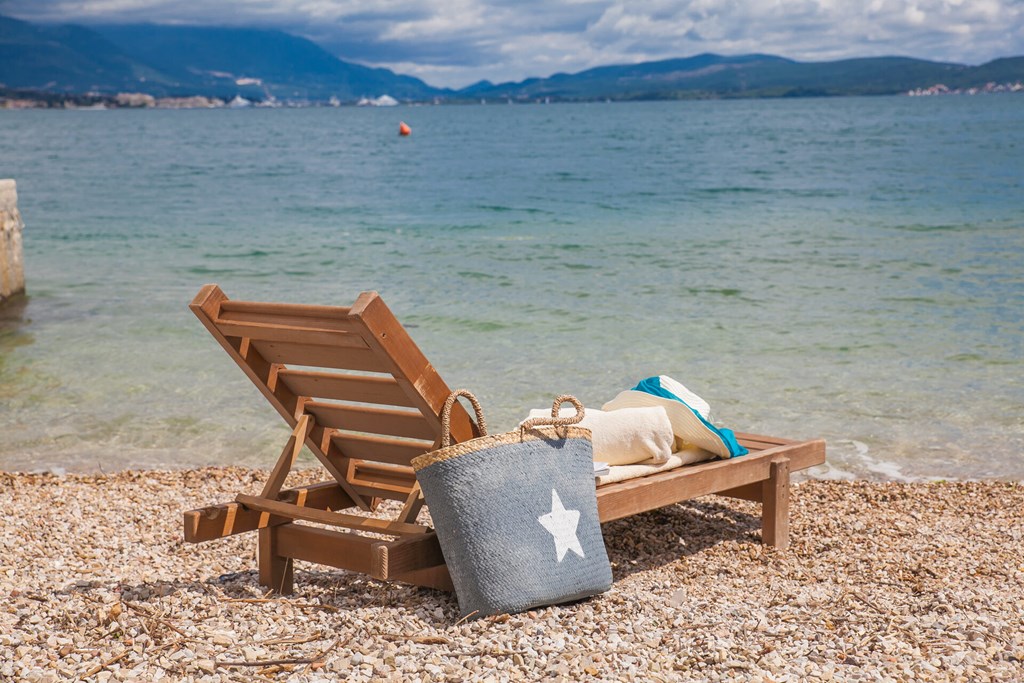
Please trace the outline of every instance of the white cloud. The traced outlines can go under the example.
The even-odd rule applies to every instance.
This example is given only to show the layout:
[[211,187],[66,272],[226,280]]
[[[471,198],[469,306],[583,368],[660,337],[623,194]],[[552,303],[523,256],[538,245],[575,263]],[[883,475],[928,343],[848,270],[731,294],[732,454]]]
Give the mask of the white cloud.
[[489,22],[484,6],[474,0],[453,0],[449,2],[438,2],[430,3],[430,12],[426,17],[395,21],[386,27],[380,38],[386,41],[414,41],[422,39],[457,38],[461,35],[477,33],[486,28]]
[[435,85],[462,86],[479,79],[514,80],[612,63],[629,63],[709,52],[728,54],[760,52],[807,60],[898,54],[945,61],[980,63],[1001,56],[1024,54],[1024,4],[1019,0],[687,0],[232,0],[0,0],[0,12],[34,21],[153,22],[273,26],[313,38],[343,58],[391,68],[420,77]]
[[906,8],[905,13],[908,22],[913,25],[920,25],[924,24],[927,15],[915,5],[911,5]]

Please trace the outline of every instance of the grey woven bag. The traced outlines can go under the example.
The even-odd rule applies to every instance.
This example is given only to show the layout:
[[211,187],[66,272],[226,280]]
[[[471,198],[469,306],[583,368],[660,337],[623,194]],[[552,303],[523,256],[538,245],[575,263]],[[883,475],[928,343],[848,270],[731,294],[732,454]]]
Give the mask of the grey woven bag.
[[[448,397],[442,412],[442,448],[413,459],[412,464],[423,492],[456,592],[463,617],[479,617],[493,614],[518,612],[537,606],[571,601],[603,592],[611,586],[612,576],[602,536],[597,509],[590,431],[573,425],[583,418],[583,405],[572,396],[560,396],[554,402],[551,419],[535,418],[513,432],[488,436],[480,404],[468,390],[457,390]],[[474,408],[482,437],[450,446],[450,411],[459,396],[468,397]],[[558,407],[566,401],[577,406],[577,416],[558,419]]]

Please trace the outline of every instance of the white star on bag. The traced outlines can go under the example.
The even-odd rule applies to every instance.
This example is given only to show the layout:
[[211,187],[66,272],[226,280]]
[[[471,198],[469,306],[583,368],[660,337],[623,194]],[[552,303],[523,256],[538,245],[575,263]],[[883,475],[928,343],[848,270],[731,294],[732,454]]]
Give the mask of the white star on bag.
[[539,523],[553,536],[558,562],[560,563],[570,549],[580,557],[585,557],[583,549],[576,533],[580,515],[580,510],[566,510],[556,490],[552,488],[552,511],[538,518]]

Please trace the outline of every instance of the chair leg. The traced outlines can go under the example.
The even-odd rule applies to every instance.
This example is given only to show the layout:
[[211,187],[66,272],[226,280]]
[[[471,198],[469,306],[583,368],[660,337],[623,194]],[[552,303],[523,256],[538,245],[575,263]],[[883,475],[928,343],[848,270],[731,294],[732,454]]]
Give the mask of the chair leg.
[[789,543],[789,463],[788,458],[770,463],[770,474],[769,479],[763,482],[762,511],[762,535],[763,543],[782,549],[787,548]]
[[281,556],[277,554],[277,525],[259,529],[258,548],[258,558],[259,580],[261,585],[283,595],[289,595],[293,593],[293,562],[291,558]]

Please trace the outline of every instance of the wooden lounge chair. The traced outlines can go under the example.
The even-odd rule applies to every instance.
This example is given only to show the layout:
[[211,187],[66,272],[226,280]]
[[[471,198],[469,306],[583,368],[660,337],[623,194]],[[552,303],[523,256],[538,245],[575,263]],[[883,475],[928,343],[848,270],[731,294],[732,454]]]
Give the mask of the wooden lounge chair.
[[[450,390],[376,292],[362,292],[351,308],[231,301],[215,284],[202,288],[189,307],[294,430],[259,496],[239,494],[233,502],[184,512],[184,540],[201,542],[249,531],[258,531],[259,583],[281,593],[293,592],[293,558],[369,574],[375,578],[451,590],[452,586],[434,531],[416,521],[423,502],[409,461],[434,448],[440,437],[440,411]],[[601,521],[610,521],[711,493],[762,502],[763,541],[781,548],[788,544],[789,473],[825,462],[825,443],[820,440],[802,442],[738,433],[739,440],[751,453],[731,460],[706,462],[597,488]],[[332,477],[327,482],[283,490],[284,481],[304,443]],[[479,434],[466,411],[456,403],[451,422],[453,439],[460,442]],[[395,519],[369,517],[344,510],[374,510],[382,498],[404,502]]]

